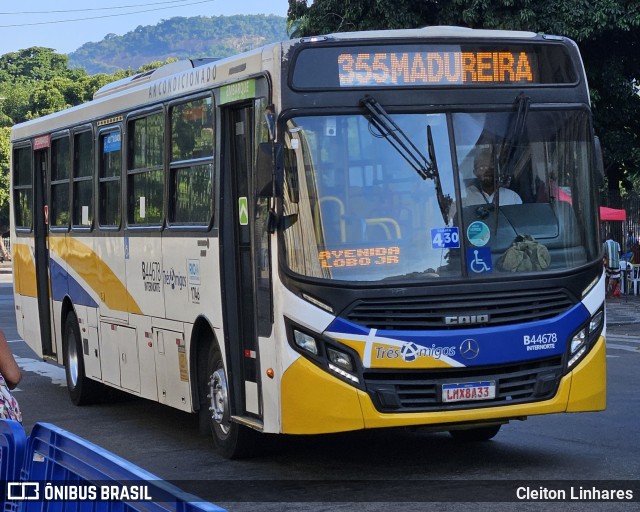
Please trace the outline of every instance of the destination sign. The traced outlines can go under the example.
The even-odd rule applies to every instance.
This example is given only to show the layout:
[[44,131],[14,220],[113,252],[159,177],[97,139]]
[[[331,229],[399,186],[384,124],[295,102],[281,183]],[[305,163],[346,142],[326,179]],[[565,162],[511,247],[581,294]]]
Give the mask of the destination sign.
[[366,267],[377,265],[395,265],[400,263],[400,247],[396,246],[387,246],[389,247],[377,246],[379,247],[359,248],[320,251],[319,258],[322,268]]
[[292,80],[292,87],[299,89],[389,88],[395,87],[496,86],[551,84],[568,84],[577,82],[578,74],[565,46],[554,44],[521,44],[507,43],[495,44],[482,42],[475,44],[406,44],[311,47],[301,50],[294,61]]
[[531,62],[533,58],[523,51],[518,53],[508,52],[409,52],[387,53],[343,53],[338,56],[339,81],[341,87],[365,86],[379,86],[481,83],[536,83]]

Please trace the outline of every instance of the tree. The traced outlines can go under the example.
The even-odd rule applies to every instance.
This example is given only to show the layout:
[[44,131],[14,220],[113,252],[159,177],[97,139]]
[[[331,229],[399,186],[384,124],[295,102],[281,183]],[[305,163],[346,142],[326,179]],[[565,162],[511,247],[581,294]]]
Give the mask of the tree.
[[640,3],[634,0],[499,0],[345,0],[316,0],[309,6],[305,0],[289,0],[288,20],[289,34],[297,37],[342,31],[396,28],[414,28],[430,25],[456,25],[477,28],[527,30],[544,33],[564,35],[576,41],[582,54],[589,83],[596,131],[601,137],[609,187],[616,188],[620,185],[629,189],[634,181],[640,182],[640,102],[638,82],[640,75]]
[[[55,112],[89,100],[98,89],[108,83],[133,74],[131,70],[117,72],[111,75],[101,74],[90,76],[83,70],[72,70],[67,67],[67,56],[56,54],[52,49],[36,47],[0,56],[0,229],[8,226],[10,133],[10,127],[14,124]],[[144,70],[150,70],[165,63],[155,62],[146,66]]]
[[35,81],[43,81],[48,80],[56,76],[70,76],[75,73],[67,67],[68,61],[68,56],[56,53],[53,49],[41,47],[31,47],[17,52],[13,52],[0,56],[0,77],[4,80],[13,78],[28,77]]
[[6,230],[9,224],[9,150],[10,128],[6,127],[1,127],[0,130],[0,229]]
[[435,19],[439,2],[435,0],[319,0],[308,6],[306,0],[289,0],[288,19],[289,32],[291,36],[297,37],[330,33],[382,29],[412,28],[423,26],[426,20]]

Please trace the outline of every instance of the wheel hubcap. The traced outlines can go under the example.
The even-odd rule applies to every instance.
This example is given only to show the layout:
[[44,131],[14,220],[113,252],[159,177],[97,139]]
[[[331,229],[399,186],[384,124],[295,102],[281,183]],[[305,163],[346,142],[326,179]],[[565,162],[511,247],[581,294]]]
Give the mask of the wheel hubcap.
[[223,433],[227,434],[230,429],[230,424],[227,413],[229,409],[228,396],[228,391],[226,377],[224,369],[220,368],[213,373],[209,382],[209,397],[211,401],[211,405],[210,410],[212,414],[212,418],[219,426]]
[[67,349],[68,353],[68,359],[67,366],[71,383],[73,388],[75,388],[78,382],[78,375],[79,369],[78,356],[76,346],[76,341],[74,336],[69,336]]

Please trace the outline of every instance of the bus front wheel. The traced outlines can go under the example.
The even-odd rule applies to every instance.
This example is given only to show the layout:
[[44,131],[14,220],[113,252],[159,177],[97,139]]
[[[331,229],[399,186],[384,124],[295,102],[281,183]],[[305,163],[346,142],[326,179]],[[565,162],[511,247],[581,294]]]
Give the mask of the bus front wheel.
[[230,409],[229,383],[220,352],[215,346],[210,348],[207,367],[207,379],[205,392],[206,400],[201,406],[200,413],[206,415],[217,450],[224,457],[230,459],[245,458],[254,454],[258,433],[249,428],[232,421]]
[[98,398],[99,388],[99,384],[91,380],[86,377],[82,347],[82,343],[77,316],[73,311],[67,315],[64,326],[63,347],[63,353],[65,372],[67,384],[71,400],[76,405],[86,405],[96,402]]

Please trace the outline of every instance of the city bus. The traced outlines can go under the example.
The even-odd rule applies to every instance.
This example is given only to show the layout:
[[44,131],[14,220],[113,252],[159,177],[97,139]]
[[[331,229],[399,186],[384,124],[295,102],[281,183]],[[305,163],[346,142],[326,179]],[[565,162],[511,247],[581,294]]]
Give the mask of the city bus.
[[19,334],[39,356],[64,365],[71,401],[78,406],[100,400],[110,388],[196,414],[224,457],[245,457],[259,447],[264,433],[302,435],[401,427],[447,432],[461,442],[493,439],[503,424],[535,415],[603,410],[606,405],[604,278],[598,223],[597,190],[602,178],[601,155],[593,127],[587,81],[577,44],[564,37],[521,32],[430,27],[419,29],[342,33],[296,39],[259,48],[231,58],[180,61],[103,86],[88,103],[17,125],[12,129],[11,230],[16,316]]

